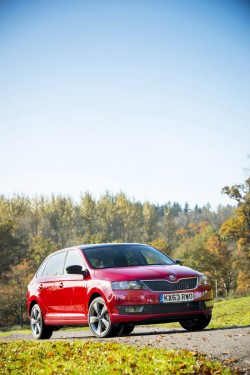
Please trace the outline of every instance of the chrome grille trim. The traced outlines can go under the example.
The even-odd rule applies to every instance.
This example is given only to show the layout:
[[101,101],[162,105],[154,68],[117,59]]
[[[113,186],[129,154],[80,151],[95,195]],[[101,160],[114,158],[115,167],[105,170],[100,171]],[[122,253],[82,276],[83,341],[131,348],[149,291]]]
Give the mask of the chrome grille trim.
[[155,280],[142,280],[142,281],[151,291],[158,292],[174,292],[187,290],[191,290],[197,288],[198,282],[198,278],[196,277],[192,277],[194,278],[184,278],[177,281],[179,282],[171,282],[167,280],[163,279]]

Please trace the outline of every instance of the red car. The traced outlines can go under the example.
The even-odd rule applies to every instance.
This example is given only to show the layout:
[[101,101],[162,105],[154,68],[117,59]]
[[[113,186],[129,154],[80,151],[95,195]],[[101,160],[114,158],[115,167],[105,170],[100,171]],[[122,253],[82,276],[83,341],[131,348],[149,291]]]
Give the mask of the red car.
[[53,331],[68,325],[89,325],[95,336],[103,338],[120,334],[128,334],[132,332],[135,325],[174,322],[179,322],[182,327],[190,331],[203,329],[209,324],[212,315],[213,299],[212,287],[208,284],[207,279],[203,274],[182,265],[151,246],[142,244],[112,244],[85,245],[61,250],[51,254],[44,261],[31,281],[28,287],[27,302],[33,337],[37,339],[46,339],[51,337]]

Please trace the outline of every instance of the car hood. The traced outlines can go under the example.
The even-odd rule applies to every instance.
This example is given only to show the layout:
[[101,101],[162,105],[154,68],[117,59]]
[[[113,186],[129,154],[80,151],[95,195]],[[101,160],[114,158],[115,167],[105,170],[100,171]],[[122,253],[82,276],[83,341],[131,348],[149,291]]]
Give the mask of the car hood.
[[173,281],[177,281],[182,278],[196,277],[202,274],[190,268],[178,265],[153,265],[151,266],[140,266],[122,267],[101,269],[95,270],[95,278],[112,281],[137,280],[165,279],[170,280],[169,276],[174,274],[175,278]]

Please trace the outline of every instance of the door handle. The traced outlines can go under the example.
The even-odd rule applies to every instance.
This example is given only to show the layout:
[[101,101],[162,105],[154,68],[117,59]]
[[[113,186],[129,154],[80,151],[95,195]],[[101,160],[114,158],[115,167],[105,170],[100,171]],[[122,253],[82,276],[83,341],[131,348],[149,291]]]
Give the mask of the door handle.
[[59,284],[59,288],[62,288],[63,286],[63,282],[60,282]]
[[43,288],[43,284],[40,284],[39,287],[39,289],[42,289]]

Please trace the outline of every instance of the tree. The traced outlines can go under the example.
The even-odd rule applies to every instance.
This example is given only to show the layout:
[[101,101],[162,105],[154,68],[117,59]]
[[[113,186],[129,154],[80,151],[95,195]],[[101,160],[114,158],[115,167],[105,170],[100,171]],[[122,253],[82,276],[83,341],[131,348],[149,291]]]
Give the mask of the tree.
[[74,206],[71,198],[67,197],[58,196],[52,195],[51,200],[46,200],[43,209],[43,219],[40,226],[40,230],[39,234],[42,234],[45,238],[49,237],[54,241],[59,249],[71,245],[72,240],[77,237],[76,231],[76,227],[75,223],[76,219]]
[[237,292],[250,292],[250,178],[248,178],[244,184],[236,185],[229,187],[227,186],[221,191],[237,202],[237,208],[235,209],[234,216],[225,221],[222,225],[220,229],[220,234],[226,238],[231,239],[236,241],[238,253],[238,259],[237,261],[240,272],[238,278]]
[[183,211],[186,215],[190,210],[188,202],[186,202],[183,210]]
[[44,259],[51,253],[57,250],[57,246],[56,245],[51,238],[45,238],[41,235],[39,235],[32,237],[32,238],[28,254],[28,256],[30,263],[29,262],[32,271],[35,272],[38,268]]
[[167,245],[168,253],[170,256],[176,244],[176,233],[177,227],[176,227],[174,214],[171,208],[167,207],[164,210],[164,216],[162,221],[161,230],[161,235],[165,240]]
[[178,247],[174,252],[174,257],[178,259],[182,259],[186,265],[190,267],[198,270],[202,272],[209,272],[210,266],[209,266],[213,260],[212,255],[208,253],[207,249],[205,248],[205,244],[213,232],[213,228],[209,225],[204,223],[204,225],[198,226],[194,224],[189,226],[188,230],[178,231],[178,235],[181,236],[180,243]]
[[141,212],[140,207],[135,203],[137,202],[132,202],[128,199],[124,193],[120,193],[115,196],[114,203],[115,203],[114,208],[115,223],[116,233],[116,240],[120,239],[124,242],[135,242],[140,240],[141,232]]
[[114,219],[114,210],[115,200],[113,196],[107,191],[106,192],[102,197],[101,195],[101,197],[97,203],[96,212],[96,219],[98,228],[98,232],[96,234],[96,242],[112,242],[114,239],[115,224]]
[[236,281],[237,271],[235,267],[235,248],[232,243],[224,241],[217,233],[213,233],[207,240],[204,246],[212,256],[211,260],[211,264],[209,266],[209,274],[213,279],[217,281],[218,285],[219,292],[228,294],[230,291],[236,287]]
[[0,273],[8,270],[10,266],[18,263],[27,256],[27,252],[29,237],[29,233],[31,226],[31,221],[29,216],[30,208],[30,202],[28,198],[21,196],[15,196],[11,199],[5,199],[2,195],[0,198],[0,254],[1,258],[0,269]]
[[82,239],[84,243],[88,243],[92,242],[91,240],[94,234],[96,234],[96,226],[97,222],[96,217],[96,203],[94,199],[92,198],[91,194],[87,192],[84,196],[81,197],[81,199],[79,209],[79,221],[78,236]]
[[217,283],[220,290],[221,294],[226,294],[235,287],[235,283],[237,272],[235,268],[235,249],[230,242],[222,239],[214,229],[213,227],[206,222],[200,222],[199,224],[191,223],[189,224],[187,229],[178,229],[177,234],[180,238],[180,244],[174,254],[176,258],[182,259],[187,265],[204,273],[208,276],[213,284]]
[[154,205],[150,204],[149,202],[145,202],[143,205],[143,242],[149,242],[153,240],[156,236],[157,234],[157,230],[156,211]]
[[0,255],[1,259],[0,266],[0,276],[4,272],[8,271],[11,265],[17,264],[19,262],[22,250],[22,244],[18,238],[15,233],[15,227],[12,221],[8,220],[9,221],[0,222]]
[[1,282],[4,287],[0,287],[0,313],[1,321],[7,324],[9,323],[13,323],[16,321],[20,324],[21,328],[23,327],[24,317],[27,317],[26,306],[26,297],[27,287],[28,283],[32,277],[32,273],[30,271],[30,265],[26,260],[16,266],[12,266],[9,271],[2,275]]

